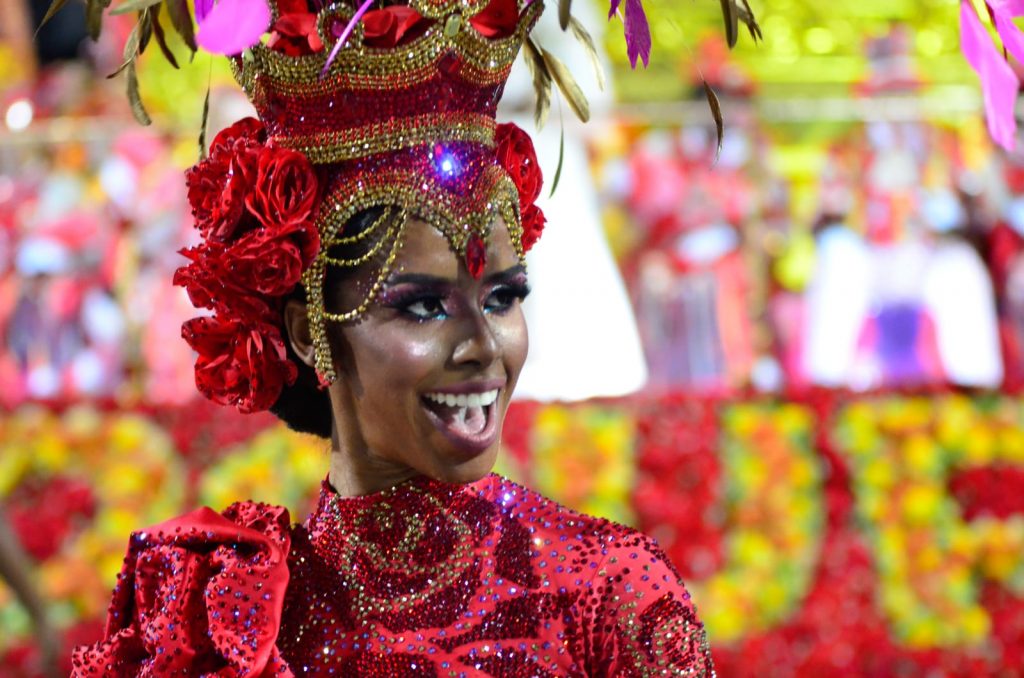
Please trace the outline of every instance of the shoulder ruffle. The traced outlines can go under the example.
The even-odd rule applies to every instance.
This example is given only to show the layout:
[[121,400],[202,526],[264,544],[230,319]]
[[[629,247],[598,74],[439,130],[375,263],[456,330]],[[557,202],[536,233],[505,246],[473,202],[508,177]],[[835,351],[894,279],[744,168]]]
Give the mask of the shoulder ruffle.
[[293,677],[275,645],[289,576],[287,561],[290,545],[290,519],[287,509],[244,501],[233,505],[221,514],[205,507],[145,530],[133,533],[109,610],[104,641],[75,650],[72,676],[210,676],[246,678]]

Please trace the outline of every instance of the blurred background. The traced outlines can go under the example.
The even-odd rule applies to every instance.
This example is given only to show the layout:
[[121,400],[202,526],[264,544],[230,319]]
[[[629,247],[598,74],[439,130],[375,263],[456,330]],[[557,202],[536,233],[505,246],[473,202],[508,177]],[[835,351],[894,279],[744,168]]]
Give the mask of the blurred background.
[[[630,71],[618,18],[605,24],[606,4],[576,0],[576,11],[596,36],[608,83],[600,90],[585,51],[546,24],[540,39],[568,63],[593,104],[593,120],[584,127],[558,102],[537,141],[544,172],[553,178],[564,138],[563,168],[557,192],[541,202],[550,219],[543,241],[531,255],[531,361],[508,419],[500,471],[572,507],[636,526],[657,537],[686,578],[709,632],[721,676],[1024,676],[1024,304],[1024,156],[994,145],[986,128],[980,84],[961,52],[957,2],[951,0],[751,1],[765,36],[758,44],[744,32],[732,53],[725,46],[719,2],[648,0],[654,46],[649,69]],[[129,532],[205,504],[220,509],[240,498],[284,504],[302,521],[327,467],[324,442],[287,433],[270,415],[244,416],[209,404],[194,391],[191,352],[179,338],[181,322],[195,314],[182,290],[169,284],[182,247],[195,242],[181,172],[196,161],[204,96],[210,87],[211,133],[250,112],[223,60],[178,50],[178,70],[150,49],[139,64],[141,95],[155,123],[143,128],[131,118],[123,76],[112,78],[133,20],[110,24],[98,43],[84,37],[81,4],[72,1],[32,40],[49,0],[0,0],[0,573],[0,678],[43,675],[48,655],[66,676],[70,647],[98,639]],[[521,72],[511,81],[503,115],[533,132],[531,88]],[[720,153],[701,78],[716,90],[726,119]]]

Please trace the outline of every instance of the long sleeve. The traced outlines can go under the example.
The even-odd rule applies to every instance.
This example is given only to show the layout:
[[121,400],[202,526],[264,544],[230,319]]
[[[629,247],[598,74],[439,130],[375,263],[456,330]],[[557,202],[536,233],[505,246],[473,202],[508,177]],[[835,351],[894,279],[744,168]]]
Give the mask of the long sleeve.
[[219,514],[206,507],[132,535],[108,615],[104,641],[76,649],[73,659],[73,677],[217,676],[227,678],[291,678],[293,674],[282,659],[276,645],[284,597],[288,582],[289,520],[287,509],[252,503],[240,503]]

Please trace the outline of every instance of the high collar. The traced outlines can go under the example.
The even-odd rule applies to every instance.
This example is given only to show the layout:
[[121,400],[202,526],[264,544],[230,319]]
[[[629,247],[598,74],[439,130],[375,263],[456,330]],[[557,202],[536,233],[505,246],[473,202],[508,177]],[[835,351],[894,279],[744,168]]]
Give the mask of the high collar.
[[491,533],[498,516],[492,503],[483,496],[493,476],[469,484],[447,484],[421,475],[386,490],[356,497],[340,497],[327,480],[323,481],[318,506],[308,519],[306,525],[313,548],[324,560],[342,573],[374,572],[413,573],[421,571],[424,565],[465,558],[483,536]]

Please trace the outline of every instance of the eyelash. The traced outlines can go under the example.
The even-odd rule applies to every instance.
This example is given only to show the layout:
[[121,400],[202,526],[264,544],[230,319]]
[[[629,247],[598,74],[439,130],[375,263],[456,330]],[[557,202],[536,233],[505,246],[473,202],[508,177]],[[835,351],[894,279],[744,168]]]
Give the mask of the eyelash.
[[[493,298],[496,294],[504,294],[510,297],[508,303],[503,305],[501,308],[489,312],[496,312],[500,314],[512,307],[515,302],[523,302],[530,293],[530,288],[526,283],[518,282],[509,283],[501,285],[493,289],[487,299]],[[485,304],[485,310],[487,309]]]
[[[446,319],[450,314],[444,309],[443,295],[431,293],[413,292],[403,296],[399,296],[386,305],[397,310],[403,315],[412,320],[420,323],[434,320]],[[510,283],[496,286],[489,295],[484,307],[485,313],[496,313],[500,315],[511,308],[516,301],[521,302],[530,294],[530,288],[524,283]],[[421,313],[411,310],[415,305],[435,302],[442,310],[438,312],[427,312]],[[490,300],[497,295],[506,295],[510,297],[507,302],[499,303],[496,308],[489,306]]]

